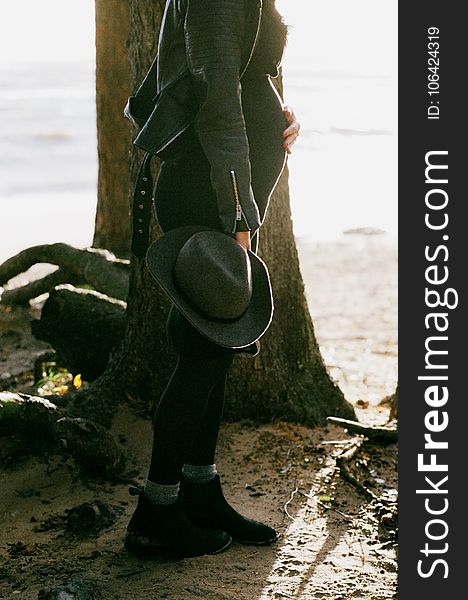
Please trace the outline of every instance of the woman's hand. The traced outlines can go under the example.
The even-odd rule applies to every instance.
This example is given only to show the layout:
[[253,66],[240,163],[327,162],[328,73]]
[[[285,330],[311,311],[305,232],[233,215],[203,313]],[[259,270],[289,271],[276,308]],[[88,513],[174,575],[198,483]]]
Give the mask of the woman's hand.
[[283,109],[284,114],[289,125],[283,132],[284,143],[284,147],[287,153],[291,155],[291,147],[297,138],[299,134],[300,128],[300,124],[297,120],[295,114],[290,106],[284,106]]
[[235,232],[235,238],[238,243],[246,250],[248,250],[251,248],[250,239],[250,231],[238,231],[240,232]]

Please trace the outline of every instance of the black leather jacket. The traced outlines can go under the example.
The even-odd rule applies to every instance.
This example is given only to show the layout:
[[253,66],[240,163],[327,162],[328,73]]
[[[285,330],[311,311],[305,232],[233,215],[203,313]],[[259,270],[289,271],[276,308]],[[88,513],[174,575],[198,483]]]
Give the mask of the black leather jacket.
[[144,80],[135,94],[130,97],[123,113],[140,129],[133,144],[164,159],[170,156],[183,140],[183,134],[192,123],[201,145],[211,166],[211,182],[217,197],[220,222],[224,233],[233,233],[242,217],[252,233],[262,225],[252,190],[248,143],[241,100],[241,78],[248,65],[258,37],[262,12],[262,0],[167,0],[160,32],[157,54]]

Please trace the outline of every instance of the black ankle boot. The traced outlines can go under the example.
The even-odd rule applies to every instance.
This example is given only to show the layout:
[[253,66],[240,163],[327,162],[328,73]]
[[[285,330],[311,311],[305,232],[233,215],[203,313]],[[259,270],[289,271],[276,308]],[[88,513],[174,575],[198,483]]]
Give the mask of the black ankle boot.
[[182,497],[186,513],[192,522],[200,527],[225,530],[236,541],[247,544],[260,545],[267,545],[277,540],[277,534],[274,529],[266,525],[243,516],[229,505],[222,492],[219,475],[217,475],[207,483],[193,483],[183,477],[181,483]]
[[215,554],[229,547],[232,538],[224,531],[213,529],[201,529],[191,522],[185,512],[180,498],[174,503],[167,505],[156,505],[149,502],[144,496],[143,492],[140,492],[137,506],[128,525],[124,543],[126,549],[134,553],[143,555],[166,554],[179,558],[199,556],[206,554]]

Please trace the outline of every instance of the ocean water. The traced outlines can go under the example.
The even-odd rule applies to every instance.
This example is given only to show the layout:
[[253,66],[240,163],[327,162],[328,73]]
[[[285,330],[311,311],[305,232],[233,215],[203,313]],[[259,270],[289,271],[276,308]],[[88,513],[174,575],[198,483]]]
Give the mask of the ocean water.
[[0,261],[25,247],[37,244],[64,241],[79,246],[84,246],[92,241],[96,200],[97,164],[94,74],[90,64],[81,61],[72,63],[51,62],[17,63],[0,66],[0,114],[1,118],[0,143]]
[[[338,240],[347,229],[366,227],[382,229],[393,239],[397,232],[396,77],[396,7],[394,2],[373,3],[368,0],[358,0],[354,3],[336,0],[323,5],[295,0],[276,0],[291,28],[283,64],[285,101],[292,106],[301,124],[301,135],[288,159],[294,234],[313,240]],[[94,54],[91,47],[93,19],[90,0],[68,2],[71,12],[61,14],[62,27],[57,30],[56,21],[47,18],[47,9],[57,17],[58,0],[44,0],[41,4],[41,27],[30,28],[30,47],[5,54],[9,40],[5,20],[0,32],[0,191],[0,261],[29,245],[62,241],[81,246],[91,244],[95,212],[97,173]],[[12,6],[7,9],[13,13],[20,8]],[[60,35],[59,46],[53,36]]]

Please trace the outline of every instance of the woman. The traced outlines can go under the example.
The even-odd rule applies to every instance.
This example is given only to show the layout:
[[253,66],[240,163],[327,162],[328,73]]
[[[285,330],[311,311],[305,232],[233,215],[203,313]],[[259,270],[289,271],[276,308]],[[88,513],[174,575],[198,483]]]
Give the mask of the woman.
[[[188,127],[180,126],[176,136],[166,136],[176,141],[161,164],[153,198],[157,219],[164,233],[191,225],[200,225],[230,235],[246,251],[257,251],[259,229],[265,217],[271,195],[285,164],[287,155],[299,132],[299,125],[290,109],[283,106],[269,78],[277,76],[286,41],[287,29],[272,0],[225,0],[167,0],[159,42],[159,78],[164,77],[170,66],[175,71],[181,44],[190,75],[190,84],[197,100],[195,117]],[[167,322],[167,335],[177,353],[177,364],[155,411],[153,451],[148,476],[127,529],[125,544],[130,551],[169,551],[183,557],[217,553],[227,548],[233,539],[246,544],[267,545],[278,539],[273,528],[240,515],[224,498],[215,464],[216,443],[222,415],[227,373],[237,351],[252,356],[259,352],[258,340],[243,348],[221,346],[200,333],[173,303]],[[254,41],[248,35],[254,28]]]

